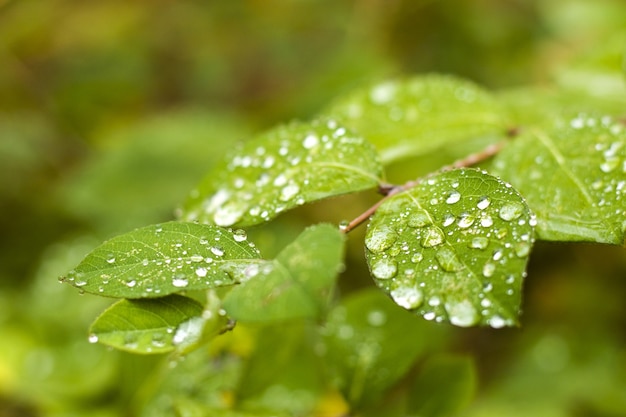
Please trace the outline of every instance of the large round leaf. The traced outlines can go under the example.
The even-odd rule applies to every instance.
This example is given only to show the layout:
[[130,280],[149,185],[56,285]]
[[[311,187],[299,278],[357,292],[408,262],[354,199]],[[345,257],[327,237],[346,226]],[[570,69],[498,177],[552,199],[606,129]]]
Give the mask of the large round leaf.
[[433,175],[414,188],[394,196],[383,203],[371,220],[365,240],[368,264],[376,283],[394,299],[397,304],[430,320],[448,321],[457,326],[488,325],[499,327],[516,324],[521,300],[521,288],[528,256],[534,239],[533,232],[534,218],[520,194],[509,185],[487,173],[471,169],[462,169]]

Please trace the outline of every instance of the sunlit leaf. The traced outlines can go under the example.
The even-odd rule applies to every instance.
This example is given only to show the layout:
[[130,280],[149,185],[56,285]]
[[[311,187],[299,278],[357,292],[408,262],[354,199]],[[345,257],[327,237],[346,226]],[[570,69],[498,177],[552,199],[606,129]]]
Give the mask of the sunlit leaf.
[[547,240],[576,241],[588,241],[617,244],[623,244],[626,227],[626,133],[625,128],[608,117],[596,117],[579,115],[570,119],[562,119],[554,123],[553,127],[543,129],[538,127],[530,128],[503,150],[494,162],[494,171],[510,182],[522,193],[537,216],[538,224],[538,237]]
[[433,175],[408,191],[395,195],[383,203],[371,220],[365,240],[367,259],[372,274],[376,282],[397,304],[418,314],[429,320],[448,321],[457,326],[490,325],[497,328],[516,324],[520,306],[522,282],[529,253],[534,240],[533,233],[534,218],[521,196],[509,185],[486,173],[471,169],[462,169]]
[[273,321],[318,316],[324,309],[338,273],[342,266],[344,239],[338,228],[327,224],[309,227],[293,242],[281,251],[274,261],[249,272],[250,279],[233,288],[224,299],[224,307],[231,317],[244,322],[256,322]]
[[258,224],[275,217],[282,212],[302,204],[333,196],[375,187],[381,178],[381,168],[378,156],[372,145],[332,120],[321,119],[310,123],[294,123],[273,129],[246,143],[217,166],[192,193],[183,207],[182,219],[225,226]]
[[236,284],[241,277],[245,277],[246,269],[254,267],[259,261],[259,253],[243,231],[231,231],[210,225],[176,222],[170,222],[138,229],[111,239],[94,250],[73,270],[63,280],[84,291],[104,296],[130,298],[159,297],[180,291],[212,288]]
[[413,383],[408,398],[408,405],[407,416],[418,416],[441,417],[456,416],[469,403],[476,388],[476,377],[473,362],[470,358],[440,355],[430,359],[424,364],[417,378]]
[[136,300],[121,300],[114,304],[95,320],[90,329],[90,342],[99,342],[119,349],[137,353],[165,353],[173,350],[194,331],[199,338],[202,327],[202,315],[203,307],[197,301],[178,295],[171,295],[163,298]]
[[421,320],[417,320],[405,311],[396,307],[390,300],[379,291],[371,289],[344,298],[341,304],[332,310],[322,331],[325,342],[325,351],[324,360],[336,384],[351,405],[371,403],[380,398],[384,391],[404,375],[420,354],[439,348],[445,335],[446,328],[433,326]]
[[426,75],[397,81],[390,81],[357,90],[339,99],[324,112],[357,130],[380,151],[383,162],[387,163],[409,156],[422,155],[443,147],[471,139],[488,136],[499,137],[505,133],[507,126],[501,105],[484,90],[471,82],[448,76]]

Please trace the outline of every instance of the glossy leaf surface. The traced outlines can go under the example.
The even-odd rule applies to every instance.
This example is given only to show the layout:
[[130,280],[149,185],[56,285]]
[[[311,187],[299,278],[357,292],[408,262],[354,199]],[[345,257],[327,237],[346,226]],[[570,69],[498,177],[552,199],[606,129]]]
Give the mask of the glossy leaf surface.
[[383,162],[388,163],[405,157],[427,154],[439,148],[471,139],[487,136],[501,137],[506,131],[506,119],[500,104],[491,97],[489,93],[471,82],[448,76],[434,75],[426,75],[397,81],[390,81],[357,90],[339,99],[324,112],[358,131],[380,151]]
[[121,300],[115,303],[99,316],[90,328],[90,342],[99,342],[109,346],[135,353],[165,353],[173,350],[187,338],[193,326],[198,336],[202,328],[201,324],[203,307],[197,301],[178,295],[171,295],[163,298],[136,300]]
[[344,236],[334,225],[323,224],[308,228],[293,242],[283,249],[274,261],[263,265],[250,273],[250,279],[233,288],[224,299],[224,307],[231,317],[244,322],[260,322],[317,317],[324,310],[338,274],[343,264],[343,256]]
[[538,237],[546,240],[569,241],[588,241],[604,243],[623,244],[626,227],[626,130],[611,118],[579,115],[572,118],[558,121],[550,129],[533,128],[524,133],[500,153],[494,162],[494,170],[512,184],[524,195],[529,205],[537,215],[538,225]]
[[185,290],[200,290],[236,284],[245,275],[245,271],[260,262],[258,250],[249,242],[243,231],[231,231],[210,225],[176,222],[171,222],[137,229],[107,241],[87,255],[83,261],[63,279],[67,282],[83,291],[104,296],[128,298],[160,297]]
[[282,212],[302,204],[333,196],[375,187],[381,178],[381,167],[377,153],[372,145],[332,120],[318,120],[311,123],[294,123],[275,128],[246,143],[215,168],[190,195],[183,208],[182,219],[225,226],[236,225],[240,226],[258,224],[275,217]]
[[367,259],[371,273],[379,286],[392,297],[397,304],[422,316],[428,320],[447,321],[458,326],[489,325],[497,328],[516,324],[520,306],[522,281],[525,275],[525,266],[534,240],[533,229],[535,219],[521,196],[509,185],[487,173],[471,169],[462,169],[433,175],[408,191],[395,195],[383,203],[371,220],[365,240]]

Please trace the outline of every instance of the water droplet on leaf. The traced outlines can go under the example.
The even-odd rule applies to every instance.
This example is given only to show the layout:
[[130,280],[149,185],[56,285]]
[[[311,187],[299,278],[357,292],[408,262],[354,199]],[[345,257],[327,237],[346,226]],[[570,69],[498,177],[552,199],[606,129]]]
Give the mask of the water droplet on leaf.
[[396,262],[390,259],[382,259],[372,264],[372,273],[376,278],[381,279],[389,279],[394,277],[397,273],[397,266]]
[[394,301],[400,306],[406,309],[416,309],[422,304],[423,300],[423,294],[421,290],[417,288],[413,287],[404,287],[399,287],[391,291],[390,294]]

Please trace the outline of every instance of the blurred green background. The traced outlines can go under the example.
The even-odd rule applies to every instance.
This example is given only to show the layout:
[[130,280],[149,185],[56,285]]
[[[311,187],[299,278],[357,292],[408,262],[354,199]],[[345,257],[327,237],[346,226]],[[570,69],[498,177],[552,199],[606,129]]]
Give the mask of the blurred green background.
[[[173,218],[175,208],[215,162],[234,143],[281,122],[312,117],[335,96],[366,82],[412,73],[441,72],[466,77],[494,90],[513,89],[525,85],[565,87],[602,99],[626,100],[622,68],[626,34],[626,5],[623,0],[493,0],[459,1],[398,0],[332,0],[152,1],[0,0],[0,416],[98,416],[135,415],[145,376],[158,359],[121,354],[87,342],[87,326],[110,301],[76,293],[56,280],[102,240],[140,226]],[[539,244],[532,256],[526,288],[522,330],[457,329],[443,350],[474,357],[478,383],[476,395],[463,416],[625,416],[626,412],[626,259],[623,248],[591,245]],[[374,197],[366,195],[300,209],[256,233],[258,245],[270,255],[309,223],[351,218]],[[372,286],[363,262],[361,230],[350,237],[346,273],[341,277],[343,290]]]

